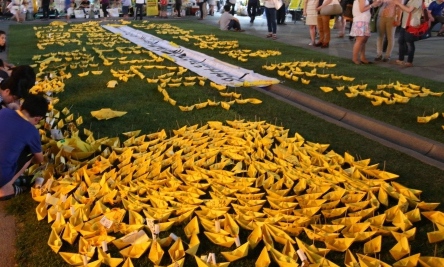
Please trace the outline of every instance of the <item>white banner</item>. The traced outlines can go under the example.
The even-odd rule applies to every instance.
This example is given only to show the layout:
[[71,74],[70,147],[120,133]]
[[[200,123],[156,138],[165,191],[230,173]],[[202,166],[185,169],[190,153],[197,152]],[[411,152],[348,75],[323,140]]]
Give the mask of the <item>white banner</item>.
[[111,26],[103,25],[104,28],[114,33],[119,34],[124,38],[160,56],[166,55],[177,64],[190,70],[216,83],[229,86],[235,87],[247,85],[254,86],[266,86],[279,83],[277,79],[268,77],[255,73],[251,70],[245,69],[219,60],[202,53],[183,47],[171,44],[170,42],[128,26],[115,27]]

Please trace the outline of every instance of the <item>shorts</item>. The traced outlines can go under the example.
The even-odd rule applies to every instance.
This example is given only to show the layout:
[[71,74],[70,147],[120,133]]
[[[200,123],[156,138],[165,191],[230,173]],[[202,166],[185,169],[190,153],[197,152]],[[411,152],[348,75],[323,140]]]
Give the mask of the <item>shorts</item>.
[[371,35],[370,31],[369,22],[359,21],[354,21],[351,28],[350,32],[350,36],[369,36]]
[[126,15],[129,13],[129,6],[122,6],[122,12],[125,16]]
[[167,5],[160,5],[160,11],[165,11],[166,13],[167,9]]

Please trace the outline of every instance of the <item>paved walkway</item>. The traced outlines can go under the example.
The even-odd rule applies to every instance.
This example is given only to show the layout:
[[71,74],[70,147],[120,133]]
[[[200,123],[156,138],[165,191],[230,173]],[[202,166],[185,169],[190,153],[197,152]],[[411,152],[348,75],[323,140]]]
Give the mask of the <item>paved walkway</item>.
[[[416,49],[414,63],[414,67],[407,68],[388,63],[379,63],[383,72],[385,67],[395,69],[405,74],[413,75],[430,79],[444,82],[444,38],[438,37],[433,37],[416,43]],[[300,21],[293,23],[289,16],[287,20],[287,25],[278,25],[277,36],[278,34],[278,41],[289,45],[302,47],[315,50],[324,53],[345,58],[351,58],[351,54],[353,43],[347,37],[343,38],[336,38],[337,30],[332,30],[332,38],[329,49],[324,49],[308,46],[309,41],[308,26],[306,26]],[[0,203],[0,231],[5,242],[0,242],[0,265],[5,267],[14,266],[14,256],[15,224],[14,217],[6,215],[4,208],[5,203]],[[375,140],[389,147],[394,148],[411,155],[424,162],[443,168],[443,163],[434,161],[417,152],[398,145],[377,136],[372,135],[365,131],[331,118],[322,113],[295,102],[289,103],[323,118],[328,121],[349,129],[358,132],[367,137]],[[267,32],[266,18],[262,17],[257,17],[253,25],[249,23],[249,18],[245,16],[237,16],[246,34],[264,37]],[[198,21],[196,17],[187,16],[181,20],[194,20],[198,23],[205,23],[216,26],[220,16],[217,12],[214,16],[207,16],[203,21]],[[376,34],[373,34],[368,41],[367,50],[367,55],[369,59],[374,59],[375,55]],[[9,21],[0,21],[0,29],[8,32],[10,24],[14,24],[17,22]],[[37,21],[27,21],[23,24],[45,24],[49,21],[35,20]],[[148,20],[166,22],[180,19],[172,18],[167,20],[154,18],[149,17]],[[392,55],[392,59],[396,59],[398,49],[396,43]],[[290,102],[281,96],[265,92],[283,101]],[[72,19],[73,22],[82,20]]]

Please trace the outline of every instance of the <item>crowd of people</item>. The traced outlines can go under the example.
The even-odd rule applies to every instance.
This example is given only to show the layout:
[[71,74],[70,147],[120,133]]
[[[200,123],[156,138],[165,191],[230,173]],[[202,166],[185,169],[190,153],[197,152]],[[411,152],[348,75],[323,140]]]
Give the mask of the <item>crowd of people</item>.
[[32,67],[26,65],[18,66],[14,66],[6,61],[6,35],[4,31],[0,31],[0,138],[0,201],[9,199],[30,189],[31,178],[18,180],[31,163],[41,163],[43,160],[43,155],[39,132],[35,126],[45,117],[48,110],[48,102],[43,95],[35,95],[29,94],[29,90],[34,86],[36,79],[36,75]]
[[[342,38],[345,34],[345,30],[347,21],[351,22],[349,38],[355,42],[353,47],[352,60],[356,65],[365,64],[370,64],[374,62],[368,60],[365,54],[367,42],[371,34],[371,23],[372,17],[376,17],[376,29],[377,33],[376,52],[377,56],[374,61],[386,62],[390,62],[395,42],[395,36],[396,28],[399,27],[398,46],[399,44],[398,58],[394,63],[407,67],[413,66],[413,61],[415,50],[415,42],[425,37],[413,34],[406,29],[409,27],[416,27],[420,25],[426,11],[423,10],[424,5],[423,0],[409,0],[405,1],[397,0],[342,0],[340,4],[343,12],[339,16],[340,25],[339,26],[340,31],[338,37]],[[305,21],[309,27],[310,45],[323,48],[328,48],[330,41],[330,21],[333,16],[322,14],[321,10],[331,4],[333,0],[305,0],[305,7],[303,13],[306,18]],[[431,26],[437,23],[441,23],[441,28],[436,36],[444,36],[444,20],[443,13],[444,5],[443,0],[436,0],[428,6],[429,20],[429,29],[428,36],[430,36]],[[316,36],[320,37],[316,43]]]

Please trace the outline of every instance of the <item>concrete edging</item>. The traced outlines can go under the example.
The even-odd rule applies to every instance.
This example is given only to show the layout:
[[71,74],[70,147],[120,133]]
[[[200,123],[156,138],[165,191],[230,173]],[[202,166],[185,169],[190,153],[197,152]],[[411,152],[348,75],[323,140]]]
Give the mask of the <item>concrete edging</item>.
[[444,164],[444,144],[418,135],[416,134],[357,113],[328,102],[322,100],[291,88],[279,84],[264,88],[258,88],[258,90],[264,90],[269,93],[274,94],[287,100],[300,105],[330,118],[377,137],[383,139],[388,142],[402,147],[411,150],[424,156]]

